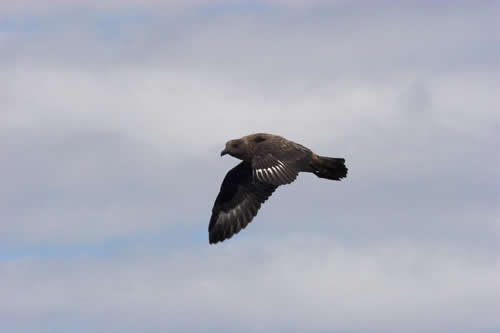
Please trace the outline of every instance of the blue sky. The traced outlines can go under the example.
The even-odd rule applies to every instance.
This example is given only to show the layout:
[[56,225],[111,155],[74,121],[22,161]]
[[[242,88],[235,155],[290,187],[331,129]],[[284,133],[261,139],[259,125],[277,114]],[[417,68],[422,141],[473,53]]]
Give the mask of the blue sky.
[[[500,183],[498,145],[500,141],[500,60],[499,6],[494,2],[434,2],[261,1],[257,3],[237,1],[66,1],[40,2],[24,0],[0,4],[0,183],[0,327],[15,332],[153,332],[174,331],[210,332],[228,330],[247,332],[304,331],[337,332],[500,332]],[[342,182],[330,182],[305,174],[290,185],[279,188],[245,230],[224,243],[209,247],[207,229],[211,209],[224,175],[238,161],[218,155],[227,140],[256,132],[271,132],[302,143],[322,155],[346,157],[350,176]]]

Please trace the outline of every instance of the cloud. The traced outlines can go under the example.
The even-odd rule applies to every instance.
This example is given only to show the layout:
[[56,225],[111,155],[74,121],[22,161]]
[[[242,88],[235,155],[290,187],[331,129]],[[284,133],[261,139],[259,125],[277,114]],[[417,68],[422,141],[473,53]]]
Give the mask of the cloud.
[[[118,69],[102,73],[71,70],[59,72],[42,68],[7,72],[12,78],[7,100],[10,105],[4,125],[6,139],[1,147],[6,172],[3,181],[6,196],[4,209],[10,221],[4,241],[24,239],[41,240],[90,239],[130,234],[142,230],[163,228],[178,224],[179,219],[204,224],[224,173],[236,161],[213,159],[227,139],[251,132],[264,131],[279,133],[310,146],[321,154],[346,156],[350,169],[350,178],[339,184],[322,183],[310,177],[278,192],[272,200],[283,196],[292,202],[300,202],[305,191],[321,205],[318,211],[328,216],[330,202],[320,197],[340,196],[343,216],[348,218],[359,204],[374,216],[384,214],[389,224],[398,230],[399,220],[406,219],[402,232],[421,219],[449,228],[448,222],[438,222],[443,214],[477,214],[478,205],[495,204],[494,185],[489,185],[499,175],[491,160],[495,155],[495,114],[489,111],[499,106],[494,96],[496,81],[475,77],[426,81],[427,96],[422,97],[427,106],[417,114],[406,104],[415,98],[412,83],[399,82],[374,86],[362,81],[348,84],[330,84],[318,90],[297,92],[292,96],[289,91],[264,97],[249,84],[235,84],[219,79],[209,80],[192,74]],[[277,202],[264,209],[278,212],[287,208]],[[383,181],[386,190],[372,198]],[[461,94],[466,84],[471,84],[466,95]],[[473,198],[464,187],[478,194]]]
[[0,305],[6,318],[26,317],[24,323],[6,320],[8,327],[21,331],[30,329],[30,322],[34,318],[48,330],[55,328],[65,330],[65,325],[55,318],[66,313],[79,313],[79,318],[95,329],[127,330],[132,328],[149,330],[180,329],[210,331],[220,328],[237,327],[244,331],[304,330],[378,331],[465,330],[498,327],[499,323],[495,311],[498,299],[493,291],[498,289],[498,270],[493,259],[482,258],[463,250],[438,247],[416,248],[409,244],[388,243],[383,246],[357,249],[339,247],[322,236],[305,240],[298,235],[279,240],[272,245],[246,241],[217,248],[154,253],[139,251],[135,255],[122,253],[116,257],[96,261],[82,258],[76,261],[57,260],[43,265],[32,258],[2,265],[3,283],[7,292]]
[[[186,5],[110,1],[90,10],[68,10],[69,2],[54,2],[41,8],[27,1],[1,5],[7,12],[20,14],[4,20],[0,41],[0,103],[3,107],[0,125],[0,227],[0,271],[6,295],[0,303],[1,322],[14,331],[85,331],[234,330],[415,331],[461,331],[496,330],[500,325],[493,311],[498,307],[499,193],[498,149],[499,91],[496,23],[498,9],[491,4],[453,6],[425,3],[419,9],[408,3],[363,6],[345,3],[304,5],[268,1],[256,9],[243,2],[193,3]],[[294,184],[278,189],[243,233],[217,247],[208,247],[206,231],[210,210],[225,172],[238,161],[217,156],[225,140],[260,131],[280,134],[308,146],[319,154],[346,157],[350,176],[343,182],[320,181],[312,175],[301,175]],[[159,10],[172,5],[176,12]]]
[[78,0],[53,0],[47,3],[40,4],[40,2],[31,0],[21,0],[14,2],[0,4],[0,8],[6,14],[35,14],[39,15],[61,11],[76,10],[74,9],[93,11],[120,11],[133,9],[148,10],[156,9],[165,11],[170,14],[173,11],[209,9],[215,12],[217,11],[226,12],[254,10],[262,10],[274,7],[288,8],[293,9],[301,9],[329,5],[327,6],[337,5],[344,6],[348,3],[344,0],[331,1],[319,0],[310,1],[298,0],[287,1],[281,0],[267,0],[255,1],[233,0],[191,0],[187,1],[173,0],[164,1],[150,0],[143,1],[137,0],[125,0],[121,1],[117,0],[90,1]]

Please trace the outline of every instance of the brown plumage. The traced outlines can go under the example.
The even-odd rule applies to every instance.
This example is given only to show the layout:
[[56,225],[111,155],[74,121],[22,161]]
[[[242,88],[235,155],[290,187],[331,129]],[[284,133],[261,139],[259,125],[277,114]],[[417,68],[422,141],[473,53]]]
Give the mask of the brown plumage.
[[248,225],[256,215],[260,207],[272,194],[278,186],[291,183],[295,180],[299,172],[310,172],[321,178],[336,180],[346,177],[347,171],[344,158],[333,158],[316,155],[310,149],[279,136],[270,134],[258,133],[227,142],[221,156],[228,154],[243,161],[228,172],[224,179],[219,193],[214,204],[208,230],[209,234],[209,243],[212,244],[230,238]]

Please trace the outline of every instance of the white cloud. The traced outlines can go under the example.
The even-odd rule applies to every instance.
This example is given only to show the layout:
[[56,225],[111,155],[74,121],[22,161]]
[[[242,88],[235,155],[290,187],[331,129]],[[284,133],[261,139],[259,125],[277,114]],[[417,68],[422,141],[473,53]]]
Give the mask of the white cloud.
[[[211,331],[219,327],[238,327],[244,331],[284,329],[289,330],[402,331],[442,330],[449,331],[483,329],[500,325],[494,309],[499,307],[500,272],[495,264],[496,258],[486,260],[477,255],[456,248],[436,247],[415,247],[411,244],[388,243],[383,246],[360,249],[339,247],[324,237],[315,237],[305,240],[298,236],[264,243],[246,242],[201,250],[179,250],[172,253],[156,254],[140,251],[135,255],[123,253],[118,257],[96,261],[82,258],[76,260],[53,260],[49,263],[37,263],[36,259],[19,260],[2,265],[3,284],[6,288],[0,304],[3,313],[13,317],[22,315],[28,318],[35,318],[51,328],[50,314],[79,313],[82,319],[101,330],[110,327],[126,328],[143,325],[155,327],[159,330],[180,328],[207,331]],[[14,326],[21,331],[23,323]]]
[[[0,229],[0,272],[4,294],[0,302],[0,321],[13,331],[43,330],[50,331],[83,331],[245,330],[448,331],[475,331],[500,328],[495,311],[499,306],[498,228],[498,156],[499,90],[497,48],[497,8],[489,5],[398,7],[341,5],[294,10],[275,1],[269,10],[236,10],[204,11],[193,2],[194,12],[184,6],[180,16],[158,9],[163,5],[110,2],[77,15],[65,9],[69,2],[52,3],[43,8],[26,1],[0,7],[11,12],[35,15],[24,22],[11,18],[0,38],[0,103],[3,107],[0,128]],[[219,246],[205,248],[210,209],[225,172],[237,161],[217,158],[225,140],[258,131],[277,133],[309,146],[320,154],[346,156],[350,176],[341,183],[323,182],[310,175],[301,176],[295,184],[279,189],[245,231]],[[142,20],[120,15],[136,6],[145,6]]]
[[[286,191],[292,192],[291,202],[300,201],[303,191],[325,191],[326,197],[348,191],[348,198],[366,206],[378,205],[382,209],[394,199],[408,197],[408,202],[425,203],[427,210],[470,201],[470,194],[455,195],[443,202],[443,195],[449,196],[457,179],[482,167],[482,174],[474,176],[480,185],[499,173],[488,161],[494,149],[494,125],[498,118],[493,111],[500,107],[494,97],[498,83],[492,78],[481,76],[449,76],[445,79],[431,78],[425,81],[427,109],[416,111],[404,103],[413,98],[411,87],[405,80],[375,85],[362,81],[326,84],[315,90],[292,89],[263,96],[251,84],[187,73],[148,68],[116,69],[103,72],[68,69],[57,71],[46,68],[31,68],[5,72],[9,78],[6,119],[1,125],[8,138],[3,145],[3,155],[9,158],[4,164],[8,171],[3,181],[8,204],[3,212],[10,222],[6,227],[6,240],[37,241],[41,240],[64,241],[95,239],[133,234],[140,230],[157,230],[178,224],[181,215],[192,223],[200,223],[199,217],[207,217],[224,172],[236,162],[228,159],[218,160],[218,152],[227,139],[258,131],[278,133],[307,145],[322,154],[346,156],[350,171],[349,187],[322,183],[310,178],[280,192],[278,196],[287,196]],[[381,180],[394,197],[379,195],[373,200],[371,193],[378,189]],[[425,200],[424,188],[429,181],[432,185],[431,200]],[[327,215],[329,203],[324,201],[318,212]],[[391,218],[405,214],[402,205]],[[474,180],[465,180],[469,187]],[[477,207],[472,203],[473,216]]]

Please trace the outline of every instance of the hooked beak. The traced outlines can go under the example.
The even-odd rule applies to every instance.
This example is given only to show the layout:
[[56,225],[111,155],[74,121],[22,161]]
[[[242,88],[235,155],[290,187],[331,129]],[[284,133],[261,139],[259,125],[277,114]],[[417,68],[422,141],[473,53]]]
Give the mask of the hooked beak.
[[228,152],[225,148],[220,154],[221,157],[227,154],[228,154]]

